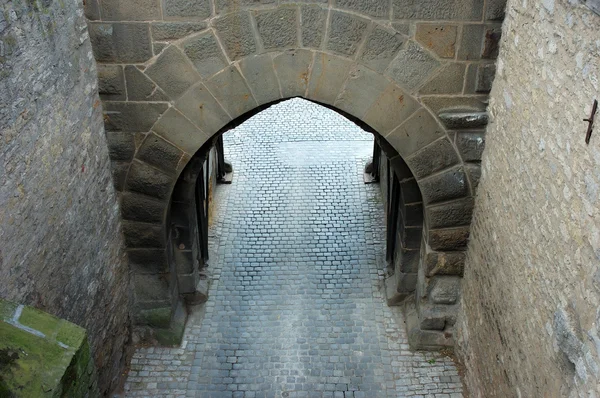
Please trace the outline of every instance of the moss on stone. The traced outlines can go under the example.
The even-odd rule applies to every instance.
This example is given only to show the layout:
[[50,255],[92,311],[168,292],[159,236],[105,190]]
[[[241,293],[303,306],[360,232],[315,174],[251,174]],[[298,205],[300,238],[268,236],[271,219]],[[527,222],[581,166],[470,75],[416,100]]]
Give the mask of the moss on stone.
[[170,307],[163,307],[154,309],[144,310],[140,312],[140,316],[144,322],[151,326],[159,328],[167,328],[171,321],[171,311]]
[[16,309],[18,305],[15,303],[3,300],[0,300],[0,320],[7,320],[12,318]]
[[59,325],[58,331],[56,337],[57,341],[74,348],[80,347],[82,343],[86,338],[86,331],[82,328],[78,326],[67,321],[62,320]]
[[60,321],[60,319],[36,309],[29,307],[25,307],[23,310],[18,322],[25,326],[32,328],[43,333],[47,336],[51,336],[57,331]]

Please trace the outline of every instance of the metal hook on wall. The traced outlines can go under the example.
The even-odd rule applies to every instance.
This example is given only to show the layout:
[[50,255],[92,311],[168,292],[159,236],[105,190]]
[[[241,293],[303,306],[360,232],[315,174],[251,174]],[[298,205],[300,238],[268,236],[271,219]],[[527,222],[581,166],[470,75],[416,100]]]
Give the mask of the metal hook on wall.
[[589,143],[593,129],[594,120],[595,116],[598,106],[598,101],[594,100],[590,117],[586,119],[582,119],[588,122],[588,128],[586,133],[585,142],[586,144],[590,144]]

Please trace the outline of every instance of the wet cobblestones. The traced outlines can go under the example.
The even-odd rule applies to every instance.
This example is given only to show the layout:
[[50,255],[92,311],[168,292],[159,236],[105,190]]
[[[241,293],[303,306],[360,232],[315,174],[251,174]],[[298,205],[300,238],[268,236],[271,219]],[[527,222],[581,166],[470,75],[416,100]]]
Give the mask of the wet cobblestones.
[[126,387],[127,396],[210,397],[462,397],[460,378],[451,360],[434,353],[413,353],[409,351],[400,310],[386,306],[381,290],[383,275],[384,212],[378,185],[364,185],[361,173],[372,152],[372,136],[332,111],[300,99],[295,99],[275,105],[224,135],[226,158],[235,167],[233,184],[219,186],[214,194],[215,212],[211,228],[210,299],[190,314],[182,348],[141,348],[135,353]]

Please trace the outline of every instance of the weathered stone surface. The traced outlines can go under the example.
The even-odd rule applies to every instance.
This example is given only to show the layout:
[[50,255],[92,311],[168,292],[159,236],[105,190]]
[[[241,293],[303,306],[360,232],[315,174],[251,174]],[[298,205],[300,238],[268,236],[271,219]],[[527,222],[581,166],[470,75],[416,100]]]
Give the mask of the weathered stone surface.
[[437,171],[447,168],[460,162],[458,155],[454,147],[448,138],[444,137],[423,148],[406,158],[406,162],[417,179],[421,179]]
[[499,52],[499,44],[502,30],[500,25],[492,25],[490,26],[486,26],[485,31],[482,54],[481,55],[483,59],[497,59]]
[[204,19],[210,17],[211,13],[211,2],[208,0],[164,0],[164,15],[167,19],[172,17],[181,18],[193,18]]
[[348,77],[351,65],[351,61],[345,58],[340,57],[320,52],[316,52],[309,83],[308,92],[308,98],[328,104],[333,105],[344,83]]
[[157,135],[152,133],[147,135],[147,136],[138,150],[137,158],[157,167],[169,173],[173,174],[176,169],[183,154],[181,150]]
[[470,76],[468,76],[467,84],[467,88],[468,92],[481,93],[489,93],[491,90],[496,71],[496,67],[495,64],[483,64],[478,66],[471,65],[469,68],[469,72],[476,69],[476,72],[473,81],[469,81]]
[[484,127],[488,124],[488,116],[487,112],[442,112],[437,116],[448,129],[472,129]]
[[194,65],[198,71],[204,78],[208,78],[226,67],[228,63],[226,58],[211,31],[191,37],[183,42],[182,45],[184,52]]
[[110,158],[115,161],[129,161],[133,158],[136,148],[135,146],[134,135],[133,133],[125,132],[107,132],[106,135]]
[[165,249],[127,249],[127,254],[131,268],[137,274],[145,274],[143,273],[154,274],[163,273],[168,271],[168,263]]
[[293,51],[288,51],[273,58],[273,62],[276,74],[278,78],[281,89],[281,94],[283,98],[287,98],[297,96],[304,96],[306,92],[308,85],[311,65],[313,60],[313,53],[306,50],[297,50]]
[[406,38],[403,36],[395,32],[378,25],[376,25],[370,33],[360,56],[362,63],[377,71],[382,72],[384,71],[396,55]]
[[98,3],[98,0],[89,0],[85,2],[84,7],[84,14],[87,19],[92,21],[101,19],[100,18],[100,7]]
[[149,25],[142,23],[107,23],[89,22],[89,32],[94,56],[98,62],[117,62],[138,63],[145,62],[153,56],[150,38]]
[[450,63],[442,68],[435,76],[420,88],[419,93],[424,95],[433,94],[458,94],[462,92],[465,72],[465,65],[458,63]]
[[456,145],[460,153],[462,159],[466,162],[473,162],[480,161],[485,145],[485,135],[484,131],[467,131],[463,132],[458,132],[455,139]]
[[396,19],[443,20],[481,20],[483,12],[483,2],[476,0],[450,0],[446,1],[434,0],[392,0],[393,8],[393,18]]
[[128,160],[123,162],[119,161],[112,161],[111,164],[111,169],[113,181],[114,188],[118,191],[122,191],[124,189],[126,177],[129,169],[130,164]]
[[465,170],[468,176],[471,187],[472,193],[474,193],[477,188],[478,187],[481,176],[481,166],[478,164],[466,164],[465,166]]
[[125,77],[127,88],[127,96],[129,101],[168,101],[169,99],[163,91],[159,88],[141,71],[136,67],[132,65],[125,65]]
[[379,74],[361,65],[357,65],[352,67],[346,82],[335,102],[335,106],[344,111],[358,118],[362,118],[366,112],[379,97],[384,90],[388,87],[389,81]]
[[336,11],[330,11],[330,23],[328,36],[326,46],[328,50],[345,55],[350,56],[355,54],[367,30],[368,24],[368,20],[347,13]]
[[223,13],[227,12],[238,11],[243,8],[258,7],[266,6],[266,7],[274,5],[277,3],[277,0],[214,0],[217,13]]
[[491,21],[501,21],[504,19],[507,0],[489,0],[486,5],[485,15],[485,19]]
[[410,24],[406,23],[398,22],[392,22],[391,26],[399,33],[404,34],[402,35],[409,36],[410,34]]
[[422,45],[432,51],[440,57],[443,58],[454,58],[456,49],[457,33],[458,29],[458,25],[436,24],[417,24],[415,39]]
[[[161,328],[166,328],[170,325],[172,313],[171,310],[171,306],[167,307],[162,307],[142,310],[138,311],[134,319],[137,325],[147,325],[152,327]],[[143,279],[137,279],[137,281],[141,283],[146,281]],[[150,278],[155,278],[158,276],[155,275]],[[160,292],[163,288],[161,286]]]
[[408,156],[444,135],[444,129],[438,124],[436,120],[426,109],[422,108],[413,115],[404,123],[384,137],[403,157]]
[[274,70],[273,61],[270,54],[254,56],[244,57],[239,64],[241,72],[244,77],[258,104],[259,105],[265,104],[277,100],[281,98],[280,90],[278,80]]
[[429,296],[432,302],[436,304],[455,304],[458,300],[460,292],[460,285],[461,279],[460,277],[446,276],[436,276],[430,283],[431,289],[429,293]]
[[155,223],[160,223],[164,216],[167,206],[166,202],[151,197],[130,192],[123,192],[121,200],[122,219],[142,222]]
[[469,226],[450,229],[442,229],[434,230],[432,229],[428,231],[428,244],[433,250],[440,251],[461,251],[466,249],[469,236]]
[[152,41],[161,41],[176,40],[184,37],[192,33],[201,31],[207,28],[207,22],[157,22],[151,24]]
[[126,189],[130,191],[139,193],[161,199],[168,199],[172,186],[174,182],[172,177],[144,163],[137,161],[132,163],[127,180]]
[[464,25],[462,29],[462,35],[460,47],[458,53],[458,59],[471,60],[477,60],[481,58],[484,34],[484,25],[478,24],[472,25]]
[[168,105],[165,103],[143,103],[121,102],[104,102],[105,125],[107,130],[112,131],[147,132],[153,125],[163,112],[167,111]]
[[298,46],[298,40],[297,36],[298,28],[298,8],[281,7],[275,10],[257,12],[255,16],[256,24],[263,46],[266,50],[290,48]]
[[98,89],[101,99],[106,100],[121,101],[126,99],[125,83],[124,79],[123,68],[119,65],[106,65],[100,64],[97,66],[98,78]]
[[177,110],[171,107],[157,122],[152,129],[155,133],[166,139],[189,154],[195,153],[204,143],[209,137],[194,125]]
[[473,198],[467,198],[434,206],[429,206],[427,209],[427,225],[431,228],[445,228],[449,227],[469,225],[471,221],[474,204]]
[[159,0],[132,0],[124,2],[119,0],[102,0],[101,3],[102,20],[107,21],[135,21],[154,20],[161,19],[161,6]]
[[253,29],[250,20],[250,15],[246,12],[237,12],[219,18],[214,23],[218,35],[230,59],[235,60],[256,52],[256,44]]
[[[168,275],[149,275],[141,274],[141,275],[133,275],[135,290],[134,290],[137,301],[157,301],[169,298]],[[155,316],[154,319],[158,319],[160,317]],[[159,325],[155,323],[155,327]],[[166,315],[165,317],[164,316],[166,322]]]
[[451,330],[425,330],[421,328],[421,322],[413,299],[409,299],[405,304],[405,311],[407,331],[410,348],[414,350],[439,350],[440,347],[454,347],[454,342],[453,335]]
[[159,55],[163,50],[169,46],[169,43],[167,42],[154,42],[152,43],[153,51],[154,55]]
[[420,326],[422,330],[444,330],[448,326],[452,326],[456,321],[456,306],[428,303],[420,303],[418,307],[419,312]]
[[327,15],[326,9],[316,6],[306,5],[301,7],[301,14],[302,24],[301,28],[302,42],[302,46],[305,47],[320,48],[323,40]]
[[198,72],[190,65],[189,61],[181,51],[174,46],[168,46],[156,60],[145,72],[153,81],[157,83],[166,94],[173,99],[177,99],[201,78]]
[[427,53],[424,49],[414,42],[410,41],[405,48],[400,51],[398,55],[391,63],[386,73],[394,80],[403,87],[412,90],[416,88],[426,81],[429,76],[440,66],[440,63]]
[[231,119],[203,84],[198,84],[186,92],[174,106],[209,136],[215,133],[231,120]]
[[335,0],[335,4],[338,8],[347,9],[358,13],[372,16],[382,18],[380,17],[388,18],[390,13],[390,2],[387,0],[376,0],[372,1],[356,0]]
[[426,204],[432,204],[438,202],[459,198],[466,196],[469,191],[465,173],[462,168],[455,168],[425,179],[420,182],[421,193]]
[[384,90],[373,104],[368,110],[362,119],[381,134],[385,136],[392,130],[397,127],[410,117],[420,106],[414,98],[395,85],[388,83],[388,87]]
[[129,221],[124,221],[122,225],[125,242],[128,248],[164,248],[165,244],[164,239],[164,235],[160,224],[152,224]]
[[453,275],[462,276],[464,271],[464,265],[466,256],[465,252],[459,251],[455,252],[430,252],[426,254],[424,262],[424,270],[425,276],[430,277],[436,275]]
[[257,104],[243,78],[235,67],[230,67],[214,76],[210,81],[206,82],[206,86],[233,119],[255,108]]
[[415,179],[413,177],[412,179],[408,179],[401,182],[401,190],[403,199],[405,204],[418,203],[422,202],[422,199],[419,187]]
[[422,97],[422,102],[435,114],[439,114],[443,112],[482,112],[486,110],[487,105],[484,97],[460,96],[429,96],[427,97]]

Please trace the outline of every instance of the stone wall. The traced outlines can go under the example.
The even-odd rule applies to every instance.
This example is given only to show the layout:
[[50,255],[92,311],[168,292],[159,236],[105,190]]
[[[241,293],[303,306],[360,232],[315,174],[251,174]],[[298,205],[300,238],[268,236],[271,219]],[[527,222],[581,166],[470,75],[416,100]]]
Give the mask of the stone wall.
[[122,370],[124,346],[129,338],[129,277],[121,246],[118,205],[112,183],[108,152],[102,119],[102,108],[97,93],[96,68],[81,4],[75,1],[43,0],[9,0],[0,2],[0,243],[0,296],[36,307],[88,329],[97,366],[101,370],[99,386],[104,390],[109,389]]
[[532,1],[510,0],[508,6],[496,77],[491,96],[491,123],[488,128],[486,145],[463,286],[462,310],[459,320],[459,347],[465,365],[468,386],[473,397],[591,397],[599,394],[600,335],[600,130],[596,127],[589,144],[585,144],[585,135],[593,101],[599,97],[600,57],[600,17],[579,3],[553,0]]

